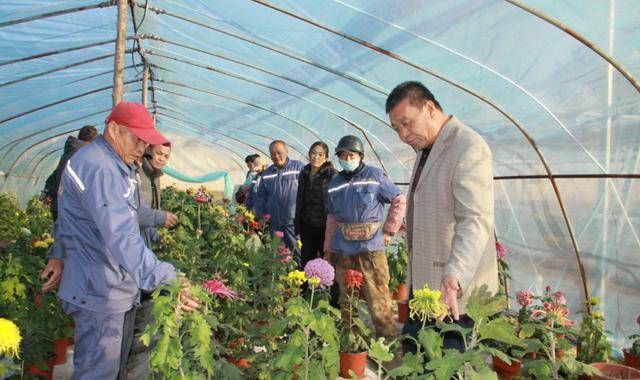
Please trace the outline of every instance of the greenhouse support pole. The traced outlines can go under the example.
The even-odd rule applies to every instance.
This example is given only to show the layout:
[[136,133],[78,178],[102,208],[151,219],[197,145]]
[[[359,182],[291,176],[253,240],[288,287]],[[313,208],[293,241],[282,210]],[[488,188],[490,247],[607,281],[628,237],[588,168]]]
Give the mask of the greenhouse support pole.
[[143,76],[142,81],[142,104],[147,108],[148,90],[149,67],[149,66],[145,61]]
[[122,99],[124,76],[124,61],[126,37],[127,9],[127,0],[118,0],[117,27],[116,50],[115,49],[114,70],[113,89],[112,98],[112,105],[115,106]]
[[[609,179],[603,180],[603,220],[602,243],[602,249],[600,261],[600,267],[602,271],[600,274],[600,298],[604,300],[606,296],[607,274],[607,267],[606,263],[609,255],[609,225],[610,201],[609,203],[610,191],[610,186],[613,186],[613,182]],[[612,115],[611,111],[613,103],[613,67],[610,63],[607,67],[607,114],[605,138],[605,164],[606,174],[610,173],[611,150],[612,136]],[[615,11],[615,0],[611,0],[609,11],[609,23],[610,23],[608,39],[608,54],[613,57],[614,41]]]

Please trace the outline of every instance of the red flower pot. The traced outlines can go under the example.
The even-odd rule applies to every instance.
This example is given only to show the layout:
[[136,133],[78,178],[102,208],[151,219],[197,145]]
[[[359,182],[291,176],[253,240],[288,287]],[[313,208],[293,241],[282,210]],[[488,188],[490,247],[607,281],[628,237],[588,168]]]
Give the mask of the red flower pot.
[[74,338],[67,338],[65,339],[57,339],[55,342],[54,351],[56,358],[54,364],[57,365],[66,363],[67,359],[67,348],[74,343]]
[[404,300],[408,299],[408,292],[406,284],[398,284],[394,292],[393,293],[393,299],[401,301]]
[[405,301],[399,301],[397,302],[398,308],[398,322],[402,323],[406,323],[408,319],[409,310],[408,308],[408,304],[407,300],[403,300]]
[[229,363],[233,364],[238,368],[250,368],[250,365],[247,359],[244,358],[236,359],[229,355],[226,355],[225,358]]
[[521,371],[522,362],[519,360],[513,360],[511,364],[508,364],[502,360],[498,357],[494,356],[492,359],[493,368],[498,375],[499,379],[504,380],[509,380],[519,375]]
[[365,372],[366,363],[367,357],[367,352],[357,353],[346,353],[340,352],[340,370],[339,375],[344,378],[350,379],[351,377],[349,373],[350,370],[354,372],[358,377],[363,377]]
[[640,356],[631,354],[628,350],[623,350],[625,360],[624,362],[626,366],[632,367],[636,369],[640,369]]
[[26,371],[29,375],[33,375],[35,377],[46,378],[44,379],[51,380],[53,377],[53,369],[55,364],[56,358],[54,354],[50,359],[45,360],[46,370],[41,370],[36,364],[32,364],[28,366]]
[[590,365],[596,368],[601,371],[602,375],[600,376],[592,376],[584,377],[589,379],[598,380],[611,380],[615,379],[640,380],[640,370],[625,366],[611,363],[594,363]]

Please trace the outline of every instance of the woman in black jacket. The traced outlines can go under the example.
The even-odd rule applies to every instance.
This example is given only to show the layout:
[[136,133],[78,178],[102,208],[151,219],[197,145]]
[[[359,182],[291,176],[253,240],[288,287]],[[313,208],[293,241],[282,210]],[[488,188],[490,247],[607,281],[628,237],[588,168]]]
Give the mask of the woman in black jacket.
[[297,196],[295,222],[296,234],[300,234],[302,245],[300,267],[304,268],[307,262],[321,256],[325,237],[325,230],[327,214],[326,201],[329,182],[337,172],[328,158],[329,149],[325,143],[318,141],[313,144],[309,151],[309,164],[304,167],[300,173]]

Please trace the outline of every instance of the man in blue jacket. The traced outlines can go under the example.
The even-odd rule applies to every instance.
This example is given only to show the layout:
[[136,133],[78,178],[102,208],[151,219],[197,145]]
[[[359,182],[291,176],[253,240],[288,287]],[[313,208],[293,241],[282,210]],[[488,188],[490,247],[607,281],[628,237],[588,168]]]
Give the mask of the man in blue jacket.
[[[135,182],[132,178],[132,163],[141,157],[148,144],[162,144],[168,141],[155,130],[150,113],[139,103],[120,102],[107,118],[104,133],[92,144],[82,148],[68,161],[62,177],[59,193],[58,217],[55,232],[60,248],[54,254],[63,256],[64,266],[59,293],[65,312],[74,318],[75,326],[74,379],[116,379],[119,371],[123,341],[123,326],[131,324],[125,319],[133,317],[132,311],[138,302],[140,289],[151,291],[160,285],[176,278],[177,274],[174,266],[158,260],[153,252],[146,246],[140,234],[137,209],[139,205],[135,198]],[[188,288],[185,286],[183,309],[189,311],[198,307],[196,300],[188,297]]]
[[294,225],[298,183],[298,176],[304,165],[301,161],[289,160],[287,144],[277,139],[268,146],[273,164],[265,170],[260,178],[255,196],[255,215],[258,220],[263,220],[265,214],[269,214],[270,231],[273,236],[276,231],[281,231],[284,235],[283,239],[285,244],[293,253],[295,259],[299,262],[299,250],[297,246],[297,238]]

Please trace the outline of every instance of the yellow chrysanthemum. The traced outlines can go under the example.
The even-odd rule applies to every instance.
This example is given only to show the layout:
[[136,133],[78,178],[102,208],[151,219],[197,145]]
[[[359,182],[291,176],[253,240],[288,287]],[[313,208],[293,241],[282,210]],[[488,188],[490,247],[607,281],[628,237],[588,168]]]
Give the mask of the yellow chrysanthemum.
[[298,249],[302,249],[302,244],[301,240],[299,240],[297,241]]
[[46,248],[50,245],[45,241],[42,241],[41,240],[34,242],[33,245],[36,248]]
[[255,216],[251,212],[247,211],[244,215],[249,221],[253,222],[255,220]]
[[296,270],[294,270],[287,275],[286,279],[292,284],[299,286],[303,284],[307,279],[304,271]]
[[426,283],[423,289],[415,290],[413,294],[414,298],[409,301],[410,316],[414,319],[423,321],[428,320],[437,319],[447,314],[447,306],[441,300],[441,292],[438,290],[431,290]]
[[9,357],[18,357],[19,353],[19,348],[21,340],[22,339],[18,327],[11,321],[0,317],[0,356],[5,355]]
[[309,285],[313,286],[317,286],[321,283],[320,278],[316,277],[313,277],[308,279],[307,280],[309,284]]

